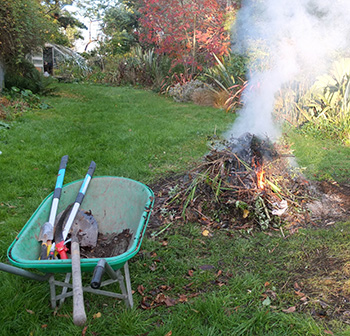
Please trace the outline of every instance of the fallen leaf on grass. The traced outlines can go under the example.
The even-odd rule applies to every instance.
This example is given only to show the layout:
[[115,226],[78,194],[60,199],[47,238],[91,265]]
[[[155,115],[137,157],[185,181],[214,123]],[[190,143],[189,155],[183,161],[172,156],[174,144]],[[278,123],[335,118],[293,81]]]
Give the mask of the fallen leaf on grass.
[[156,303],[160,304],[164,303],[167,307],[170,307],[175,305],[175,300],[172,299],[162,293],[161,293],[156,296],[155,301]]
[[299,290],[300,292],[301,288],[297,282],[295,282],[294,285],[295,290]]
[[295,294],[300,297],[304,297],[305,295],[305,294],[299,291],[295,291]]
[[165,285],[161,285],[160,284],[159,289],[168,291],[172,289],[170,286]]
[[243,211],[243,218],[247,218],[249,214],[249,210],[245,209]]
[[47,328],[48,324],[45,324],[41,325],[41,328],[43,329]]
[[[145,310],[153,309],[152,308],[153,304],[154,306],[154,301],[152,301],[152,298],[148,296],[144,296],[142,299],[141,304],[141,308]],[[148,302],[149,301],[151,302]]]
[[139,294],[143,296],[144,295],[145,287],[143,285],[139,285],[137,288],[137,290],[139,293]]
[[61,314],[57,312],[57,308],[53,313],[54,316],[62,317],[69,318],[71,317],[67,314]]
[[292,313],[296,311],[296,307],[294,306],[291,307],[287,309],[283,309],[282,311],[286,313]]
[[33,315],[34,313],[35,315],[35,312],[29,309],[26,309],[26,310],[28,313]]
[[190,283],[184,286],[183,285],[183,289],[188,290],[190,290],[190,288],[194,283],[195,282],[190,282]]
[[93,317],[94,319],[99,318],[101,318],[102,315],[101,312],[99,312],[93,315]]
[[168,241],[167,240],[163,240],[163,241],[161,245],[165,247],[166,246],[168,245]]
[[271,299],[267,296],[265,300],[262,302],[263,306],[269,306],[271,303]]
[[324,330],[324,332],[325,334],[334,335],[334,333],[332,331],[328,330]]
[[86,334],[88,326],[85,326],[82,331],[82,335],[81,333],[82,336],[86,336]]
[[166,336],[171,336],[172,335],[172,331],[170,331],[166,334],[164,335]]
[[203,229],[202,235],[207,237],[208,235],[209,237],[210,232],[209,231],[205,229],[204,231]]
[[180,294],[180,298],[179,298],[178,302],[187,302],[188,300],[187,296],[183,294]]
[[188,272],[188,274],[191,278],[192,277],[194,272],[191,268]]

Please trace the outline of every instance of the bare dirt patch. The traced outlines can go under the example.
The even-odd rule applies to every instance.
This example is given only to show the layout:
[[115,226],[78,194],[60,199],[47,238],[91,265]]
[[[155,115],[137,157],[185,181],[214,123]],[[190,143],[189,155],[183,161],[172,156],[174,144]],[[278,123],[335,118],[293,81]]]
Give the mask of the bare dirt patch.
[[350,218],[350,184],[339,184],[335,182],[326,181],[322,181],[314,184],[315,192],[316,199],[308,204],[308,207],[311,212],[311,220],[325,226],[331,225],[339,221],[348,221]]

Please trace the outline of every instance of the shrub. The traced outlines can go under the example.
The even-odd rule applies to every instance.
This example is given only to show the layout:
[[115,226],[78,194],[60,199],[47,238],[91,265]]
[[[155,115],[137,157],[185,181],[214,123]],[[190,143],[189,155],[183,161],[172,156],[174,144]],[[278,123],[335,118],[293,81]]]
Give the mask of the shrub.
[[205,87],[201,87],[194,90],[192,94],[192,100],[195,104],[205,106],[214,106],[215,100],[215,93],[211,90],[210,89]]
[[226,109],[227,109],[227,107],[226,103],[230,97],[230,93],[226,90],[216,90],[218,91],[214,92],[214,101],[213,106],[217,108]]
[[42,95],[50,93],[53,91],[52,85],[53,81],[52,78],[45,77],[35,68],[33,64],[26,60],[22,60],[19,64],[12,64],[6,67],[5,80],[5,88],[11,90],[12,87],[15,87],[21,90],[29,90],[35,94],[42,94]]

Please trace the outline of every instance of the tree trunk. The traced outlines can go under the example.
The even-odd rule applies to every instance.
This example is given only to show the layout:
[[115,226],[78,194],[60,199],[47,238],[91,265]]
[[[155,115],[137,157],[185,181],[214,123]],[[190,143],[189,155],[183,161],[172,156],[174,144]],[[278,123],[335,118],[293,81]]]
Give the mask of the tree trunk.
[[4,85],[5,69],[3,64],[0,60],[0,92],[1,92],[4,86]]

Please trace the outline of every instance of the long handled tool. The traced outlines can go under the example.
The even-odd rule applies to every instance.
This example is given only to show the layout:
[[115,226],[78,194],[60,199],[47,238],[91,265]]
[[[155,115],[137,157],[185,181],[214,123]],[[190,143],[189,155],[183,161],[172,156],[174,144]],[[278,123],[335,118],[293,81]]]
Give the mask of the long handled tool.
[[73,298],[73,320],[74,324],[80,326],[84,324],[87,319],[84,304],[83,292],[81,274],[80,254],[80,250],[78,238],[79,225],[76,222],[73,226],[72,238],[71,247],[72,271]]
[[[80,254],[79,244],[77,234],[78,236],[79,225],[75,224],[73,227],[71,248],[72,270],[73,300],[73,322],[77,325],[82,325],[87,321],[84,305],[82,282],[81,277]],[[57,237],[55,233],[56,248],[60,255],[61,259],[67,259],[66,250],[68,249],[63,245],[72,226],[81,204],[96,167],[95,161],[92,161],[89,168],[78,194],[63,231],[57,231]]]
[[64,155],[61,159],[53,197],[49,218],[48,222],[44,223],[41,229],[38,240],[42,241],[41,250],[39,258],[40,260],[44,260],[48,259],[50,251],[53,238],[53,230],[57,213],[58,206],[61,194],[63,183],[65,173],[68,160],[68,155]]
[[79,191],[74,204],[71,210],[67,221],[63,230],[55,230],[55,237],[56,249],[59,254],[61,259],[68,259],[66,253],[67,249],[65,245],[65,241],[70,230],[72,226],[74,220],[78,212],[80,206],[84,198],[86,191],[91,180],[96,167],[95,161],[91,161],[90,166],[82,184]]

